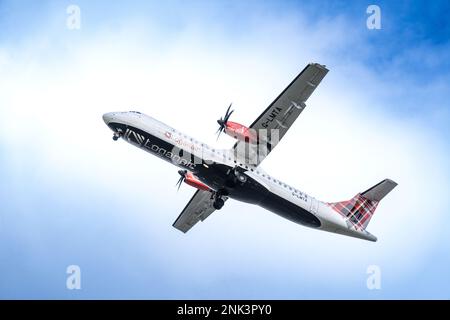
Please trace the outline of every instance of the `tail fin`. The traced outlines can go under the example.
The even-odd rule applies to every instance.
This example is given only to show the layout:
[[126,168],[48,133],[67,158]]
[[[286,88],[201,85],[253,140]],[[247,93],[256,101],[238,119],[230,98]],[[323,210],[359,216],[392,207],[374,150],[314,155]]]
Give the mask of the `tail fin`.
[[365,229],[367,226],[376,209],[379,202],[391,191],[397,186],[397,183],[389,179],[386,179],[365,191],[358,194],[350,200],[327,204],[332,208],[347,219],[347,223],[349,227],[355,226],[358,229]]

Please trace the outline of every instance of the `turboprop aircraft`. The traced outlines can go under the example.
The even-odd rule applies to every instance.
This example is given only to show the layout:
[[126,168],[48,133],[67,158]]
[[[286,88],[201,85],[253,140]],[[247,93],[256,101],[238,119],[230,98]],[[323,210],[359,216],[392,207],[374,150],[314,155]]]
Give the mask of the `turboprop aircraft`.
[[178,189],[183,182],[197,189],[192,197],[173,224],[180,231],[187,232],[199,221],[203,221],[216,210],[220,210],[229,198],[259,206],[301,225],[321,230],[372,241],[377,241],[376,237],[370,233],[366,229],[379,203],[397,184],[390,179],[386,179],[346,201],[336,202],[323,202],[275,178],[264,171],[260,164],[270,154],[305,108],[307,100],[328,72],[326,66],[311,62],[262,113],[249,127],[229,120],[233,112],[230,104],[223,118],[218,119],[218,136],[223,132],[237,140],[231,149],[220,150],[199,141],[151,117],[136,111],[107,113],[103,115],[104,122],[114,132],[113,137],[115,141],[120,138],[139,148],[175,165],[179,170]]

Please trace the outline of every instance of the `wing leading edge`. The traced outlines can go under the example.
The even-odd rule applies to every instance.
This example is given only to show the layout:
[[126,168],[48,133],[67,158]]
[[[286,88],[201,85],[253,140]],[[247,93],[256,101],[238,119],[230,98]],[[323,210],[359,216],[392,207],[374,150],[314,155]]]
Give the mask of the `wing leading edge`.
[[278,143],[282,138],[306,106],[306,101],[328,72],[328,70],[325,66],[315,63],[309,63],[302,71],[281,93],[250,126],[249,128],[257,131],[258,137],[266,137],[260,140],[259,144],[252,144],[241,141],[237,142],[234,146],[235,153],[238,158],[250,164],[259,165],[264,159]]

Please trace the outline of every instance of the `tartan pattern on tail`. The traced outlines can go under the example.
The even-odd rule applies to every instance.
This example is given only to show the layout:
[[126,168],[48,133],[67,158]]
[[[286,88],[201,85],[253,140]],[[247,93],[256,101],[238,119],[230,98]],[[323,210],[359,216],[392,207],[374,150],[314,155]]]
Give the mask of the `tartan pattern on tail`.
[[365,229],[374,213],[379,202],[369,200],[365,198],[360,194],[358,194],[351,199],[347,201],[338,202],[334,203],[327,203],[330,207],[340,214],[345,218],[347,218],[347,222],[349,222],[358,229]]

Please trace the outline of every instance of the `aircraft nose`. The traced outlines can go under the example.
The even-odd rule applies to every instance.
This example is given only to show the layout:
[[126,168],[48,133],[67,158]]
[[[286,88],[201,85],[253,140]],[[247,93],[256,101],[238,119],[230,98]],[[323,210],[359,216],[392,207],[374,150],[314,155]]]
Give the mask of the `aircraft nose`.
[[108,125],[111,121],[113,117],[113,113],[106,113],[103,115],[103,119],[106,125]]

